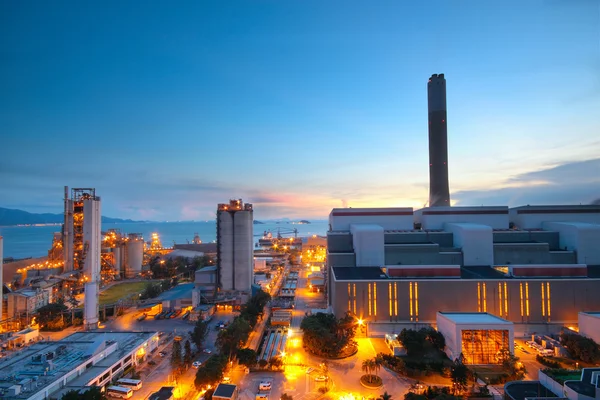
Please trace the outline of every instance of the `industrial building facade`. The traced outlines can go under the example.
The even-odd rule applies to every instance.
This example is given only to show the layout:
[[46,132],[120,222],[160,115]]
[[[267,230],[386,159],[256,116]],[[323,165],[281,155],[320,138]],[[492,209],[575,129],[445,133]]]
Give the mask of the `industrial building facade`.
[[384,323],[397,332],[400,327],[418,323],[435,325],[437,312],[487,312],[514,323],[518,333],[534,329],[540,331],[553,326],[577,325],[579,311],[600,310],[600,206],[532,207],[510,209],[503,207],[439,207],[413,212],[409,209],[335,209],[331,212],[328,236],[328,301],[335,314],[340,316],[349,311],[371,323]]

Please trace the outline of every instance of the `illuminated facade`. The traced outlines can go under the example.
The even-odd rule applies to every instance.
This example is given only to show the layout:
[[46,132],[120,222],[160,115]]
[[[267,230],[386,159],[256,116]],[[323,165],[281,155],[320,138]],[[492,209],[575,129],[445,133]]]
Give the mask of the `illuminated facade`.
[[[600,229],[597,219],[600,214],[600,206],[531,207],[512,209],[505,207],[439,207],[413,212],[409,209],[334,209],[330,216],[330,230],[328,234],[328,301],[337,316],[349,311],[372,324],[381,323],[393,330],[419,323],[435,325],[437,311],[486,312],[513,322],[520,333],[534,328],[541,332],[565,325],[577,325],[578,311],[600,309],[600,292],[596,289],[600,282]],[[514,220],[530,229],[525,231],[510,220]],[[566,222],[567,217],[576,222]]]

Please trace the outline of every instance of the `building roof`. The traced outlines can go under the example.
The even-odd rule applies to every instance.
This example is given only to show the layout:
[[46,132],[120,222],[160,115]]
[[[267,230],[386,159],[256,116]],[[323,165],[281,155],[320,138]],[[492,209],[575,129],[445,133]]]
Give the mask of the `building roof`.
[[413,215],[413,209],[409,207],[402,208],[333,208],[329,216],[392,216]]
[[429,207],[425,208],[415,211],[415,213],[425,215],[488,215],[493,214],[508,215],[508,211],[509,211],[507,206],[492,206],[470,207],[443,206],[439,207]]
[[488,313],[481,312],[471,312],[473,313],[465,312],[438,312],[438,314],[443,316],[453,322],[457,324],[494,324],[513,325],[513,323],[504,319],[498,317]]
[[505,393],[509,399],[514,400],[524,400],[527,398],[541,398],[556,397],[556,395],[548,389],[543,386],[539,381],[512,381],[507,383],[504,387]]
[[221,397],[230,398],[232,397],[235,391],[237,385],[220,383],[215,390],[213,394],[213,396],[217,396]]
[[176,249],[163,256],[164,258],[173,259],[179,257],[187,258],[188,259],[192,259],[196,257],[200,257],[204,256],[204,252],[182,249]]
[[170,300],[175,300],[183,298],[192,298],[192,292],[194,288],[195,283],[183,283],[185,284],[180,284],[169,290],[160,294],[155,300],[161,301]]
[[[100,351],[106,351],[106,356],[91,367],[86,369],[84,373],[68,383],[62,390],[79,389],[87,384],[130,352],[137,348],[157,334],[156,332],[112,332],[98,331],[96,332],[76,332],[59,341],[45,342],[38,342],[23,348],[10,356],[0,359],[0,375],[10,379],[5,379],[4,383],[17,384],[26,377],[36,381],[37,386],[33,389],[16,397],[16,399],[28,398],[52,384],[83,364],[88,362],[89,358]],[[43,360],[51,360],[52,367],[50,371],[46,371]]]
[[209,242],[211,243],[188,244],[175,244],[173,249],[181,249],[202,252],[206,254],[211,253],[217,253],[217,243]]
[[583,314],[597,318],[600,318],[600,312],[579,312],[579,314]]
[[600,213],[600,205],[536,205],[532,206],[528,204],[527,206],[523,206],[511,208],[511,211],[515,211],[519,214],[532,214],[575,213]]

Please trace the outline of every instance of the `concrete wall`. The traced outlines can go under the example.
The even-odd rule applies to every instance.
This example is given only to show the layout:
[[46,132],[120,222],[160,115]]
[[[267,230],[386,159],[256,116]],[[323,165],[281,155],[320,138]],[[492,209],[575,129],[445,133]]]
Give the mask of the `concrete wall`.
[[412,208],[346,208],[344,209],[333,209],[330,214],[329,218],[330,230],[335,231],[350,231],[350,224],[373,224],[380,225],[385,230],[410,230],[414,229],[414,220]]
[[560,247],[567,250],[576,251],[577,257],[577,263],[581,263],[591,265],[600,265],[600,251],[597,250],[600,243],[600,224],[575,223],[567,222],[547,222],[542,224],[545,229],[558,231],[560,235]]
[[444,225],[448,223],[474,223],[483,225],[487,225],[494,229],[509,229],[508,207],[435,207],[433,208],[426,208],[415,212],[419,217],[422,229],[444,229]]
[[535,242],[548,243],[550,249],[555,250],[559,249],[559,236],[558,232],[550,231],[493,231],[493,237],[494,243],[531,243]]
[[220,257],[219,264],[222,290],[238,290],[246,292],[250,292],[253,279],[253,261],[254,257],[253,252],[253,212],[245,210],[229,211],[220,210],[217,214],[218,224],[217,240],[220,251],[219,253]]
[[349,232],[345,233],[336,233],[328,232],[327,237],[327,248],[328,252],[333,253],[354,253],[353,244],[353,240],[352,236]]
[[587,314],[583,312],[580,312],[578,317],[579,323],[579,332],[580,334],[593,340],[600,345],[600,313],[596,313],[593,315]]
[[435,265],[440,264],[439,246],[436,244],[415,244],[411,245],[389,245],[385,247],[385,265]]
[[[591,209],[587,212],[566,212],[562,213],[558,212],[538,213],[526,213],[526,210],[521,210],[521,214],[517,212],[519,211],[511,208],[511,222],[514,222],[519,229],[547,229],[542,226],[546,222],[575,222],[596,224],[600,224],[600,214]],[[569,211],[583,211],[583,209],[579,210],[577,206],[572,206]]]
[[458,247],[462,249],[463,259],[463,265],[468,266],[474,266],[493,265],[494,259],[492,229],[490,226],[467,223],[446,223],[444,229],[453,233],[454,243],[454,247]]
[[494,255],[494,265],[519,264],[550,264],[550,256],[548,244],[544,243],[494,243],[493,247]]
[[353,246],[356,257],[356,266],[381,266],[385,264],[384,251],[384,236],[383,227],[376,225],[353,224],[350,226],[353,239]]
[[[578,314],[581,310],[600,309],[600,279],[588,279],[522,280],[513,279],[503,280],[453,280],[449,279],[405,280],[377,280],[377,315],[369,318],[372,322],[410,322],[410,290],[409,283],[413,282],[413,315],[418,306],[418,322],[435,324],[437,311],[458,312],[473,312],[486,311],[514,323],[529,324],[541,324],[576,325],[578,321]],[[348,309],[347,281],[335,282],[333,275],[330,280],[332,287],[330,297],[333,312],[340,318]],[[368,281],[349,281],[356,284],[357,296],[357,312],[368,315]],[[397,300],[398,316],[390,315],[390,301],[388,285],[397,283]],[[542,310],[542,284],[550,284],[550,317],[547,310],[548,300],[544,294],[544,314]],[[525,282],[527,286],[529,304],[529,316],[526,315]],[[418,302],[415,302],[415,281],[417,285]],[[521,293],[523,293],[523,317],[521,313]],[[485,293],[483,293],[483,283],[485,283]],[[392,303],[392,314],[395,307]],[[483,302],[485,297],[485,309]]]
[[327,262],[329,266],[342,267],[356,267],[356,259],[354,253],[328,253]]
[[440,247],[453,247],[453,242],[452,233],[446,232],[412,231],[414,232],[385,232],[385,244],[405,244],[428,243],[435,243],[440,245]]

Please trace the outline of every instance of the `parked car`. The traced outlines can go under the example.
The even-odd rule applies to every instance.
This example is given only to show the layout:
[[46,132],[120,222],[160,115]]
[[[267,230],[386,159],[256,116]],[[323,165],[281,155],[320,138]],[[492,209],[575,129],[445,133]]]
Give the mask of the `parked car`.
[[310,367],[306,369],[306,374],[310,374],[313,370],[314,372],[314,368]]
[[196,361],[194,362],[193,362],[192,366],[197,369],[201,364],[201,362],[200,361]]
[[224,383],[229,383],[231,382],[231,378],[229,376],[225,376],[222,381]]
[[162,351],[160,352],[159,353],[160,357],[164,357],[168,354],[167,353]]
[[264,382],[260,382],[259,387],[259,391],[267,391],[271,390],[272,385],[271,382],[267,381],[262,381]]
[[207,354],[211,354],[213,352],[209,349],[204,349],[203,352]]
[[327,380],[328,378],[326,376],[323,375],[315,377],[315,381],[320,382],[328,381]]

